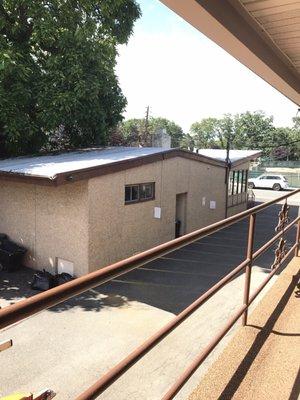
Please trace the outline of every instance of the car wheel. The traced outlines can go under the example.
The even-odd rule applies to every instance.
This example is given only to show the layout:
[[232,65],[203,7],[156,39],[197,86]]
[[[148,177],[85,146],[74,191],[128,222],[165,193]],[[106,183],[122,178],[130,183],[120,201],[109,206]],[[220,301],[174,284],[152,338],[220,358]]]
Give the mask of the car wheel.
[[255,187],[254,183],[253,182],[249,182],[251,183],[248,183],[248,188],[250,189],[254,189]]
[[282,190],[281,189],[281,185],[277,183],[273,185],[273,190],[278,191]]

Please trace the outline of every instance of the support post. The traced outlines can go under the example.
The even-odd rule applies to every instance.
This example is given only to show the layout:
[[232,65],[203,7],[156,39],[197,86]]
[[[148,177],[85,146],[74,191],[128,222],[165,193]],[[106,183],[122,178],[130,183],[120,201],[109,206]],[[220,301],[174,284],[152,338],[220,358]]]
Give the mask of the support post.
[[[249,302],[250,287],[251,279],[251,272],[252,268],[253,252],[254,238],[255,226],[256,214],[251,214],[250,217],[249,222],[248,235],[247,254],[247,258],[249,261],[246,267],[245,276],[245,282],[244,291],[243,304],[248,306]],[[245,326],[247,323],[248,309],[246,309],[243,315],[242,321],[242,325]]]
[[[296,241],[297,247],[296,245],[295,252],[295,257],[298,257],[299,256],[300,242],[300,219],[297,224]],[[299,215],[300,213],[300,207],[299,209]]]
[[230,152],[230,142],[229,138],[227,138],[226,155],[226,159],[225,178],[225,189],[226,193],[225,200],[225,220],[228,216],[228,191],[229,183],[230,165],[230,160],[229,156]]

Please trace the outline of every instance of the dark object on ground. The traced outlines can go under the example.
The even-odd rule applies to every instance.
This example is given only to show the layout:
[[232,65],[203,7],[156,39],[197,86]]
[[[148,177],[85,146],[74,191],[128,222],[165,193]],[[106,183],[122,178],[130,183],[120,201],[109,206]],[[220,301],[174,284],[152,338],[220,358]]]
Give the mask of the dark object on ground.
[[44,270],[43,271],[39,271],[34,274],[32,283],[31,284],[31,288],[34,290],[45,291],[50,289],[55,286],[56,286],[56,280],[54,276],[50,273]]
[[48,272],[44,269],[43,271],[39,271],[34,274],[31,286],[32,289],[41,291],[45,291],[50,289],[56,286],[61,285],[72,280],[73,280],[73,278],[70,274],[66,273],[62,273],[55,276]]
[[8,238],[7,235],[0,233],[0,270],[9,271],[9,272],[14,270],[21,266],[23,258],[27,251],[27,249],[15,243]]
[[55,279],[56,281],[56,285],[61,285],[70,281],[74,279],[70,274],[66,273],[63,273],[56,275]]

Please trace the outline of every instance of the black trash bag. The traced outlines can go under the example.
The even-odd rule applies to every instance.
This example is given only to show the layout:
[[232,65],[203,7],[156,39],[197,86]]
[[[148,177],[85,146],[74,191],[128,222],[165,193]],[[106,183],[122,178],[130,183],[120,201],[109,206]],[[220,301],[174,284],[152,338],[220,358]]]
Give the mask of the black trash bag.
[[57,275],[56,275],[55,279],[56,281],[56,285],[61,285],[74,279],[70,274],[66,273],[62,273]]
[[34,274],[33,279],[31,284],[31,288],[34,290],[45,291],[50,289],[55,286],[55,277],[44,269],[43,271],[38,271],[38,272]]
[[23,247],[8,239],[7,235],[0,233],[0,270],[9,271],[13,271],[18,268],[22,265],[23,258],[27,251],[27,249]]

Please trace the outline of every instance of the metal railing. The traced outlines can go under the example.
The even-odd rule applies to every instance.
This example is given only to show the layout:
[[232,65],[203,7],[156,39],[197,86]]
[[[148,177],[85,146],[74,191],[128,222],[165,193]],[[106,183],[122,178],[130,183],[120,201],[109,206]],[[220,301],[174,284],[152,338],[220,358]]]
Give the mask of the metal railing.
[[[106,373],[90,387],[78,396],[75,400],[86,400],[94,399],[103,392],[131,367],[185,320],[211,297],[241,272],[245,270],[245,282],[243,304],[227,322],[219,332],[201,352],[161,399],[166,400],[173,399],[185,383],[237,321],[241,316],[244,326],[247,322],[247,312],[250,305],[274,275],[286,259],[294,252],[298,256],[300,244],[300,215],[289,223],[287,199],[300,192],[300,188],[266,203],[261,204],[250,209],[218,222],[128,258],[69,282],[6,307],[0,310],[0,329],[4,328],[86,291],[127,273],[145,264],[227,227],[248,217],[249,217],[247,255],[245,259],[236,267],[168,323]],[[278,201],[285,201],[279,214],[279,220],[275,236],[254,252],[253,248],[256,218],[257,214]],[[267,277],[254,292],[250,297],[251,270],[253,261],[279,240],[279,244],[275,253],[275,260]],[[297,223],[296,241],[287,252],[285,245],[285,234]]]

